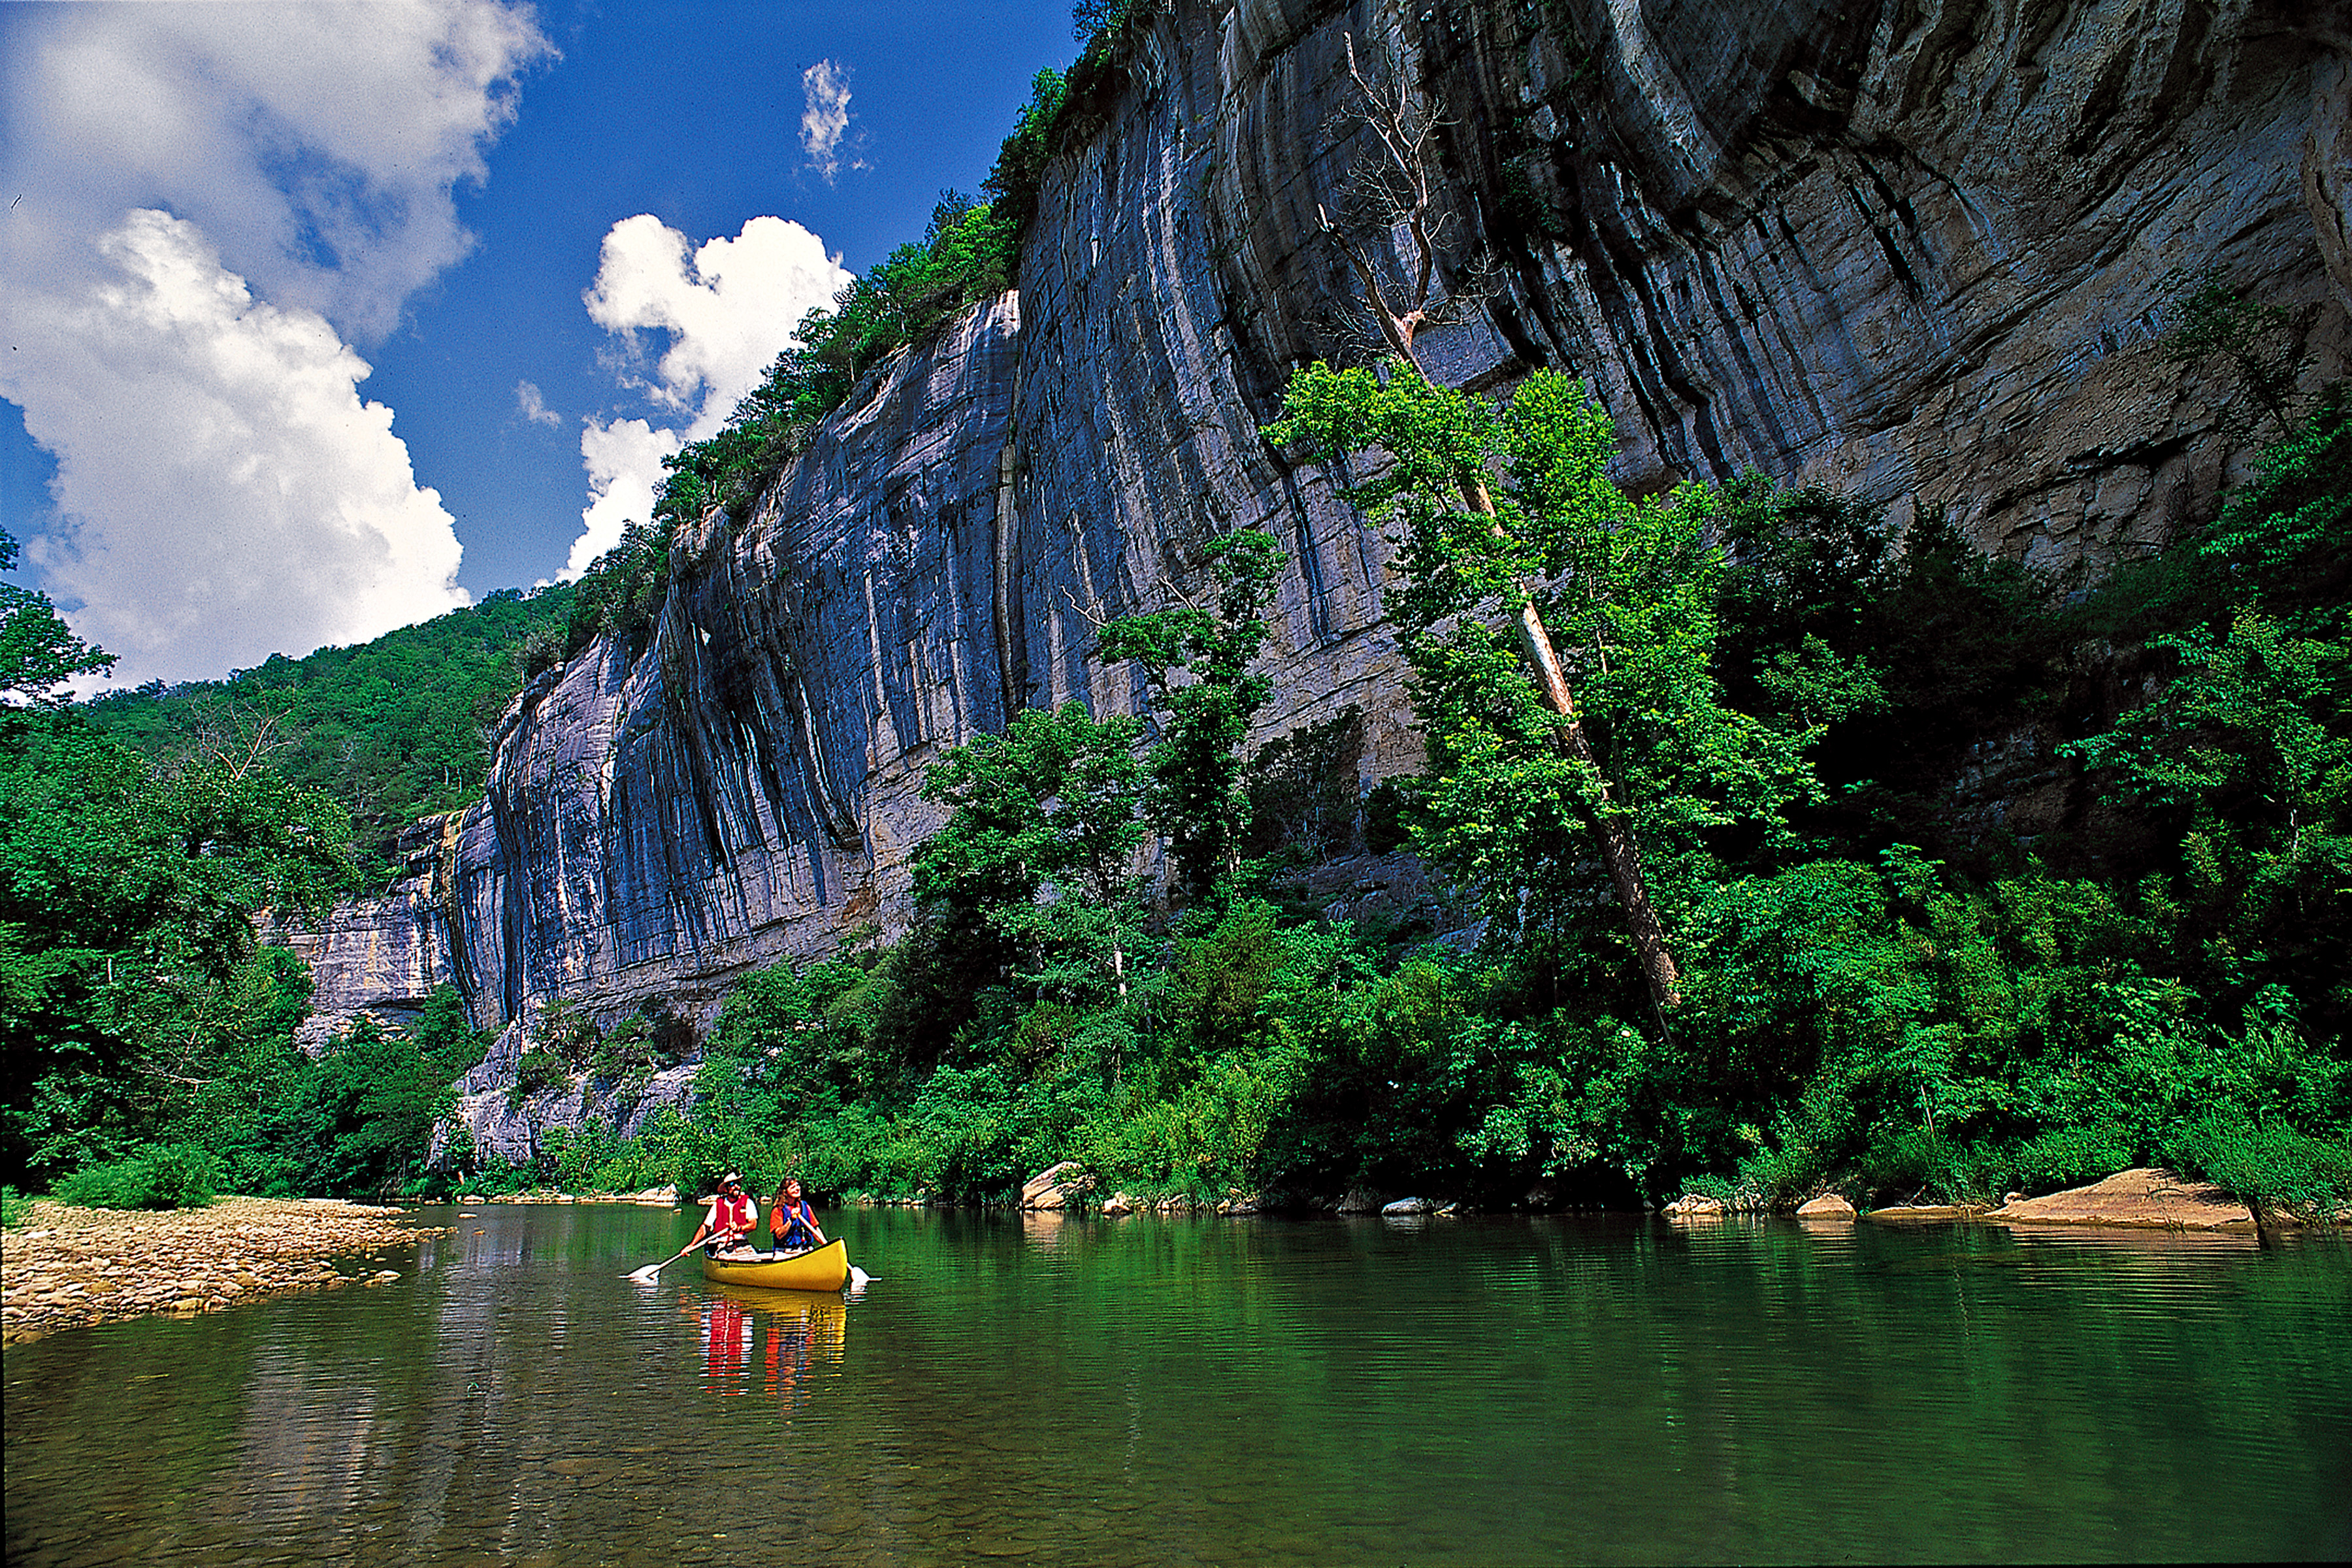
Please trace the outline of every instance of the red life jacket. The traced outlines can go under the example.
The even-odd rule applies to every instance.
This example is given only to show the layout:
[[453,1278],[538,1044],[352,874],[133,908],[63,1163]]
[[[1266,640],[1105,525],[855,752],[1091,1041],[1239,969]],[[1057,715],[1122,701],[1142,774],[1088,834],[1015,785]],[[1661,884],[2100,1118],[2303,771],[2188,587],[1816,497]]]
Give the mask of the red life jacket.
[[747,1195],[729,1196],[723,1193],[714,1196],[709,1221],[713,1233],[727,1231],[750,1232],[757,1218],[756,1204]]

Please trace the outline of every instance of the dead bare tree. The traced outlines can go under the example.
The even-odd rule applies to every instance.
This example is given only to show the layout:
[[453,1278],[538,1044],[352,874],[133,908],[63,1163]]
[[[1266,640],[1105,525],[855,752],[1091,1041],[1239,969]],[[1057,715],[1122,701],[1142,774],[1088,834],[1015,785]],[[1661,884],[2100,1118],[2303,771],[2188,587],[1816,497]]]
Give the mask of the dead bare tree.
[[[1370,164],[1351,173],[1352,205],[1384,218],[1391,243],[1400,229],[1404,233],[1409,287],[1393,292],[1374,253],[1348,235],[1318,204],[1321,226],[1356,271],[1380,336],[1409,372],[1430,381],[1413,345],[1420,332],[1442,317],[1444,305],[1435,300],[1443,221],[1434,174],[1439,121],[1416,94],[1401,62],[1381,79],[1360,68],[1351,35],[1343,35],[1349,70],[1360,98],[1348,113],[1370,135],[1376,147]],[[1589,819],[1625,919],[1661,1027],[1680,1001],[1679,974],[1645,885],[1637,837],[1627,813],[1601,810]],[[1549,709],[1561,717],[1558,742],[1568,758],[1591,770],[1605,800],[1622,793],[1601,771],[1580,717],[1572,686],[1531,595],[1522,589],[1515,619],[1519,650]],[[1503,532],[1484,472],[1465,467],[1457,479],[1465,506],[1490,520],[1498,539]]]
[[232,690],[218,696],[199,699],[190,706],[196,721],[186,752],[190,760],[208,763],[233,779],[243,778],[262,765],[269,756],[294,744],[298,737],[289,730],[288,714],[292,700],[283,693],[245,694]]

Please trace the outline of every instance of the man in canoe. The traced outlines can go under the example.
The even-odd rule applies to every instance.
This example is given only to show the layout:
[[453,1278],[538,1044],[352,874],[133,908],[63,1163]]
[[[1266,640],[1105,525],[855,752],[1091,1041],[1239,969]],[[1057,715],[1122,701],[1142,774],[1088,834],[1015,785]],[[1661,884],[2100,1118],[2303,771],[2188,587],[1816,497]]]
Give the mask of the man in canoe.
[[740,1173],[730,1170],[721,1179],[718,1189],[707,1202],[706,1214],[688,1247],[706,1243],[706,1252],[712,1254],[748,1243],[758,1218],[756,1203],[746,1194]]
[[802,1185],[797,1177],[786,1175],[772,1202],[769,1220],[772,1251],[794,1252],[826,1244],[826,1238],[818,1225],[813,1211],[803,1196]]

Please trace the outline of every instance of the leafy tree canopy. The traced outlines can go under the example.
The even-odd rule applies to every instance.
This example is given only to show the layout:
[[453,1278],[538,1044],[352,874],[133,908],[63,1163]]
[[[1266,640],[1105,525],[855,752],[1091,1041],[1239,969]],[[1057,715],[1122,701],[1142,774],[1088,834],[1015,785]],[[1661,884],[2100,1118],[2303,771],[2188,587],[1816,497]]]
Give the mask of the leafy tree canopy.
[[[0,704],[53,708],[71,700],[58,689],[79,676],[105,673],[116,663],[116,657],[87,644],[72,633],[46,595],[0,581]],[[15,538],[0,529],[0,574],[18,568],[20,547]]]

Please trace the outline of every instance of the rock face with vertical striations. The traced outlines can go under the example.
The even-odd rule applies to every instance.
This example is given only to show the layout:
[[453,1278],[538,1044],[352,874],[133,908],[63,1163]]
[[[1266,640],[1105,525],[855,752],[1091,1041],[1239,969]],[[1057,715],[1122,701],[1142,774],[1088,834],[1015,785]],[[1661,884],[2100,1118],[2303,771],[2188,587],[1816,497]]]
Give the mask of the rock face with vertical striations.
[[[1152,605],[1196,574],[1202,543],[1238,526],[1264,525],[1291,552],[1268,657],[1276,691],[1261,739],[1360,708],[1366,782],[1417,761],[1381,596],[1386,553],[1329,486],[1258,436],[1295,365],[1362,352],[1359,300],[1319,214],[1350,223],[1348,187],[1368,140],[1348,125],[1349,40],[1366,69],[1399,68],[1438,109],[1453,322],[1423,335],[1432,370],[1457,384],[1500,390],[1538,364],[1581,374],[1620,422],[1619,479],[1636,490],[1752,469],[1864,496],[1899,526],[1934,508],[1988,548],[2040,563],[2104,565],[2207,515],[2257,437],[2221,428],[2222,372],[2183,377],[2153,340],[2176,279],[2210,267],[2293,313],[2316,377],[2346,369],[2351,33],[2334,6],[2187,0],[1423,0],[1412,5],[1179,2],[1142,34],[1101,123],[1051,161],[1014,294],[982,306],[867,377],[740,527],[715,516],[677,546],[670,595],[653,626],[537,679],[501,722],[485,800],[411,833],[404,879],[290,939],[314,963],[323,1027],[357,1008],[399,1012],[454,981],[483,1026],[509,1026],[561,994],[609,1017],[648,998],[704,1016],[747,967],[833,950],[845,932],[905,918],[910,850],[940,818],[919,794],[925,764],[1024,707],[1080,699],[1100,712],[1141,706],[1134,679],[1090,658],[1095,619]],[[486,1105],[517,1049],[512,1032],[467,1087]]]

